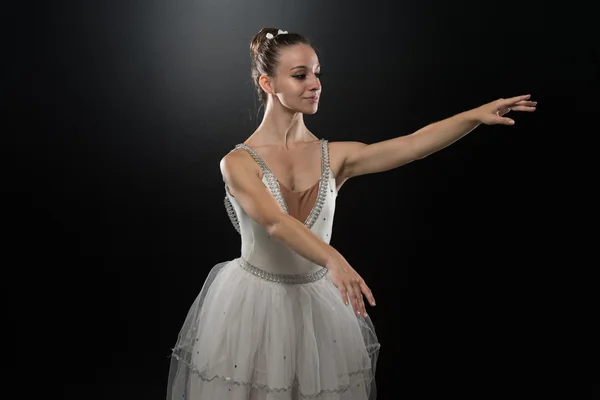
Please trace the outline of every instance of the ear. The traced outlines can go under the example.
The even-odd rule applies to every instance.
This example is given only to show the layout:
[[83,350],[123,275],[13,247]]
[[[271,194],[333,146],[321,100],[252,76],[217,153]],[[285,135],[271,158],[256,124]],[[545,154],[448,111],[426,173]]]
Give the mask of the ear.
[[264,74],[262,74],[259,78],[259,84],[262,89],[268,94],[274,94],[274,92],[271,81],[271,78]]

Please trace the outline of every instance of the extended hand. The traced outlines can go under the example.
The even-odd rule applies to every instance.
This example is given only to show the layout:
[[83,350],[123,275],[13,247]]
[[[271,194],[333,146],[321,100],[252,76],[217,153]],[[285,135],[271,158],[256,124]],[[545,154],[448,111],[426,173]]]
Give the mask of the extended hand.
[[372,306],[375,306],[375,300],[370,289],[360,275],[341,257],[330,264],[328,268],[331,280],[341,293],[342,299],[347,306],[351,302],[353,308],[357,315],[367,316],[365,305],[363,299],[363,294]]
[[511,111],[519,111],[532,112],[536,110],[537,101],[530,101],[531,95],[523,95],[507,99],[499,99],[474,109],[475,118],[482,123],[488,125],[502,124],[507,125],[514,125],[514,120],[503,116]]

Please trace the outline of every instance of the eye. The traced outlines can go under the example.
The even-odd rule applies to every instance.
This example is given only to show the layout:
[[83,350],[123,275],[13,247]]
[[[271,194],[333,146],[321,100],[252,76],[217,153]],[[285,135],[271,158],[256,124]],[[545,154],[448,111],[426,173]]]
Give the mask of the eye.
[[[306,79],[306,75],[305,74],[302,74],[298,75],[293,75],[292,77],[299,80],[303,80]],[[322,73],[315,73],[315,75],[319,80],[322,76]]]

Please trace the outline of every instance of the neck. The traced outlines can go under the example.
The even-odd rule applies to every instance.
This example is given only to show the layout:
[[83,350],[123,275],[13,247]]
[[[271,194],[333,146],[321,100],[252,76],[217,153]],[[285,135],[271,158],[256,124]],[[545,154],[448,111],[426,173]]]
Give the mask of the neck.
[[265,108],[265,113],[261,123],[251,138],[255,145],[261,146],[264,145],[270,145],[281,146],[285,148],[293,146],[296,142],[304,142],[314,140],[314,136],[310,133],[305,125],[302,112],[293,112],[286,108],[276,99],[273,101],[269,100]]

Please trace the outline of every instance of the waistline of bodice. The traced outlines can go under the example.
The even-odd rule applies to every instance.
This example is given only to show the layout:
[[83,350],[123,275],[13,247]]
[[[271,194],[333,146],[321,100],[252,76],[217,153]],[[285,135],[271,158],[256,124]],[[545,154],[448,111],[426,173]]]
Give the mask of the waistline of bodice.
[[323,278],[328,273],[327,269],[322,267],[319,269],[313,272],[305,274],[279,274],[265,271],[250,263],[242,257],[237,259],[239,266],[248,272],[264,280],[271,282],[283,284],[302,284],[315,282]]

